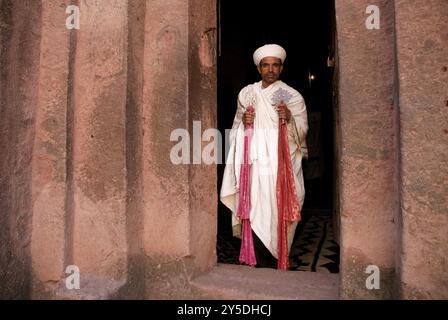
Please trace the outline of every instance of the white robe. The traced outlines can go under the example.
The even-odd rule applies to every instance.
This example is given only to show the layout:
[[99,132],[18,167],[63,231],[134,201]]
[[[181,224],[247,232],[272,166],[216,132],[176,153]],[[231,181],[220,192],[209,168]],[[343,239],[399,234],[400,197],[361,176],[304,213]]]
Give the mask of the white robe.
[[[240,169],[243,157],[244,125],[242,121],[242,116],[249,104],[253,104],[255,110],[254,129],[252,141],[250,147],[251,180],[250,191],[251,200],[250,219],[252,229],[275,258],[278,258],[277,249],[277,219],[278,221],[276,193],[278,147],[278,127],[279,121],[277,112],[272,104],[274,93],[279,89],[285,90],[291,94],[289,101],[285,101],[292,114],[291,119],[287,126],[288,130],[288,138],[296,192],[300,208],[302,208],[305,194],[302,167],[302,158],[307,156],[306,150],[306,136],[308,129],[306,106],[303,98],[299,92],[279,80],[266,88],[262,88],[261,81],[247,86],[241,90],[238,96],[237,110],[229,138],[230,147],[223,178],[220,195],[220,199],[232,212],[232,218],[233,232],[236,237],[241,235],[241,225],[236,213],[238,206]],[[297,222],[293,222],[288,228],[288,250],[290,250]]]

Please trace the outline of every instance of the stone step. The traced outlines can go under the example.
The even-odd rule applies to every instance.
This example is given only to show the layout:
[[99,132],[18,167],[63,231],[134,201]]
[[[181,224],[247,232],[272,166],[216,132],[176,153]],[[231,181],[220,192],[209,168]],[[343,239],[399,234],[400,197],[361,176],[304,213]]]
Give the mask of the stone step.
[[54,292],[52,299],[57,300],[102,300],[117,299],[119,296],[119,291],[125,284],[125,280],[118,280],[91,275],[83,274],[80,278],[80,289],[68,289],[66,286],[65,281],[62,281]]
[[290,271],[285,271],[262,268],[253,268],[246,266],[223,264],[219,264],[209,273],[198,277],[192,280],[192,286],[199,291],[202,299],[256,300],[335,300],[339,299],[339,274],[310,272]]

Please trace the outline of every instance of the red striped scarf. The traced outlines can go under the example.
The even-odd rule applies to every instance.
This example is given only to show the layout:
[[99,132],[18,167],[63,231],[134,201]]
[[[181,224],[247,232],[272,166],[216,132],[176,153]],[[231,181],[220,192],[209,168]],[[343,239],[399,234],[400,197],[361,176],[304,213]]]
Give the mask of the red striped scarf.
[[[240,184],[239,201],[237,215],[242,223],[242,238],[239,261],[242,263],[252,266],[256,266],[256,259],[254,249],[250,219],[250,209],[251,205],[250,196],[250,168],[249,161],[250,147],[253,131],[253,125],[245,125],[244,146],[243,163],[240,170]],[[250,106],[246,109],[250,112],[254,111],[254,107]]]
[[[278,213],[277,240],[278,256],[278,269],[288,270],[289,266],[289,257],[287,239],[287,226],[294,221],[300,221],[301,217],[300,213],[300,209],[295,188],[288,139],[287,125],[284,120],[279,122],[278,156],[278,165],[276,190]],[[282,102],[278,108],[284,108],[285,106]]]

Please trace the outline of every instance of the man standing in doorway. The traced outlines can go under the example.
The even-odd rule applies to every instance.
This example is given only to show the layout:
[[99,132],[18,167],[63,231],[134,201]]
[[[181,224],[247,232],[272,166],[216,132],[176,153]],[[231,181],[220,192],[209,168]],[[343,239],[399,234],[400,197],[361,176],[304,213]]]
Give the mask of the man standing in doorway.
[[[306,136],[308,129],[306,106],[300,93],[279,79],[286,56],[285,50],[280,45],[270,44],[258,48],[253,55],[254,62],[261,76],[261,81],[247,86],[240,91],[237,101],[237,109],[229,139],[230,147],[221,188],[220,199],[232,212],[233,235],[241,238],[241,220],[239,214],[240,189],[244,179],[240,179],[244,153],[245,128],[253,127],[247,159],[250,167],[249,184],[249,197],[250,209],[248,210],[252,232],[250,241],[243,242],[249,245],[255,254],[256,262],[255,266],[288,269],[288,262],[280,263],[281,257],[287,260],[305,196],[302,168],[302,158],[307,157],[306,148]],[[283,245],[280,244],[280,225],[284,223]],[[295,212],[290,219],[282,220],[285,216],[282,212]],[[287,152],[281,152],[289,149],[289,156],[283,157]],[[255,265],[242,260],[240,254],[240,262]],[[285,197],[287,191],[291,196]]]

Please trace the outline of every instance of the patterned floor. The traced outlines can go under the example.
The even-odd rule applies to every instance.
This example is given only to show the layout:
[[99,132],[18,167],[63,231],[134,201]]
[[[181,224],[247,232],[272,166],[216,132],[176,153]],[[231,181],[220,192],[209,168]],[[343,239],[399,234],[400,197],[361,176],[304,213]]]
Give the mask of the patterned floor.
[[331,215],[321,214],[313,214],[304,218],[304,223],[298,228],[294,242],[291,248],[290,256],[291,260],[291,269],[301,271],[324,272],[339,273],[339,246],[334,240],[333,223]]
[[[321,212],[316,212],[312,213],[302,213],[302,221],[297,228],[295,237],[290,254],[290,270],[335,273],[339,273],[339,246],[334,240],[333,224],[331,215]],[[240,239],[233,237],[229,239],[225,239],[218,235],[217,251],[218,253],[218,263],[240,264],[238,260],[240,244]]]

